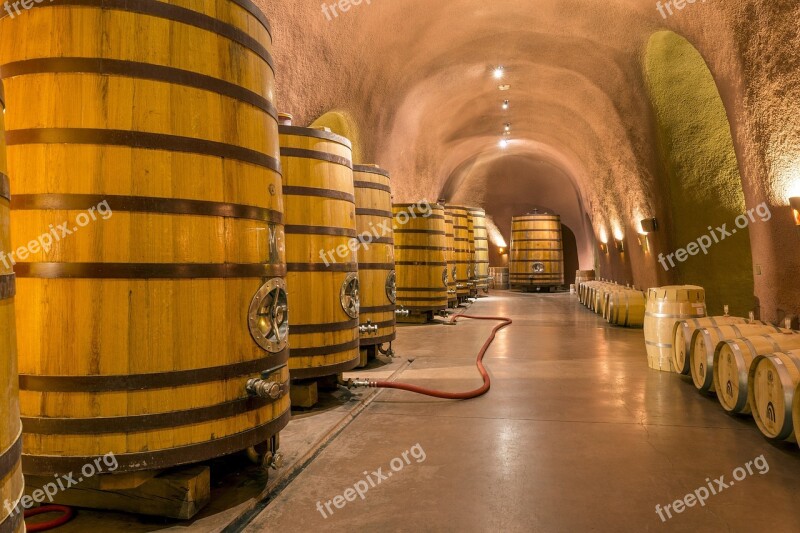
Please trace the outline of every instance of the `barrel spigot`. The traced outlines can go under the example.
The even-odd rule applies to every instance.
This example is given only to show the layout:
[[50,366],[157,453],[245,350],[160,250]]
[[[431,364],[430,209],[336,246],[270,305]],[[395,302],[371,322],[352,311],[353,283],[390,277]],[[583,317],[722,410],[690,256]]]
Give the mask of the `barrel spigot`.
[[254,378],[249,380],[246,385],[246,391],[250,396],[268,399],[276,400],[280,398],[285,394],[286,385],[272,381],[268,381],[263,379]]
[[359,325],[359,331],[362,335],[371,334],[377,333],[379,329],[379,325],[373,324],[371,320],[368,320],[366,324]]

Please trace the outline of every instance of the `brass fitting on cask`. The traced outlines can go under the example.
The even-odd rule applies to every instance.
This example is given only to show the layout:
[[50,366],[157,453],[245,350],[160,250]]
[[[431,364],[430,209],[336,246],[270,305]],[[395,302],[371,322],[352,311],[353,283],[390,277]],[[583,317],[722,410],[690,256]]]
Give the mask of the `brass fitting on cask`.
[[379,326],[375,324],[372,324],[372,320],[368,320],[367,323],[359,326],[359,331],[362,335],[365,334],[373,334],[378,332]]
[[280,383],[253,378],[247,381],[246,392],[251,396],[276,400],[282,397],[285,393],[286,386]]
[[403,317],[408,317],[410,313],[409,309],[405,309],[402,306],[395,310],[396,316]]

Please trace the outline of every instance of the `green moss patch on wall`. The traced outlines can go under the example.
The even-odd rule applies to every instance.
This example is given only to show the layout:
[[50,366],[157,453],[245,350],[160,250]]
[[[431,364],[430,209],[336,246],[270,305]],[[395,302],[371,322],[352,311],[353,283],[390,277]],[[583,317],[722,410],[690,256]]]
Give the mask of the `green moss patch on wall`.
[[[726,223],[728,231],[735,227],[734,220],[746,210],[740,175],[726,112],[712,75],[702,57],[692,44],[670,30],[653,34],[648,44],[645,65],[648,88],[656,117],[665,186],[671,204],[671,219],[663,230],[669,231],[672,252],[709,233],[708,226],[715,228]],[[754,307],[754,281],[749,231],[740,229],[736,233],[710,248],[707,256],[701,253],[682,263],[676,262],[675,272],[679,283],[700,285],[706,288],[710,313],[720,313],[724,304],[730,304],[732,314],[745,315]]]

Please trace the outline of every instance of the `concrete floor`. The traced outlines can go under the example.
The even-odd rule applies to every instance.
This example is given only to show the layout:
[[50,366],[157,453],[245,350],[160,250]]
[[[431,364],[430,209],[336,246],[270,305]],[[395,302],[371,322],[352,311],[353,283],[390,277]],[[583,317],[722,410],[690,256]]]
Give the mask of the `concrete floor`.
[[[497,292],[473,305],[470,314],[509,316],[516,323],[501,333],[486,358],[494,386],[486,396],[465,403],[431,399],[400,391],[384,391],[348,427],[243,530],[250,532],[275,531],[553,532],[602,531],[607,532],[672,531],[800,532],[800,451],[795,444],[772,445],[763,440],[751,419],[728,417],[714,399],[699,396],[687,379],[647,369],[642,331],[611,328],[568,295],[540,295]],[[473,358],[493,324],[465,321],[454,327],[436,325],[401,328],[395,347],[400,355],[415,359],[400,380],[451,390],[472,389],[480,384]],[[749,476],[708,499],[704,507],[693,506],[663,522],[656,513],[656,505],[665,506],[721,477],[729,484],[734,470],[763,454],[770,471]],[[386,476],[392,461],[418,443],[426,456],[420,463],[408,453],[409,464],[359,497],[325,519],[316,507],[344,493],[380,467]]]

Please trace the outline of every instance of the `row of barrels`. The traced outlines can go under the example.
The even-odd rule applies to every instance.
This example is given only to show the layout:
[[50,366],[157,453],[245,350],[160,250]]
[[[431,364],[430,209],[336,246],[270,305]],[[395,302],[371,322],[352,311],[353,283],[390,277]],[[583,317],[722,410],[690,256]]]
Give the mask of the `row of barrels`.
[[722,408],[730,414],[751,415],[760,431],[767,439],[775,441],[800,441],[800,332],[759,321],[726,315],[679,321],[674,326],[673,366],[679,374],[690,375],[695,388],[701,393],[716,396]]
[[488,243],[485,210],[460,206],[433,204],[422,201],[415,204],[395,204],[393,208],[397,277],[397,305],[415,315],[433,314],[457,305],[469,298],[489,290],[489,276]]
[[590,275],[593,277],[593,271],[578,271],[576,280],[582,280],[577,285],[577,294],[580,302],[586,307],[601,316],[610,324],[625,327],[638,328],[642,327],[644,323],[646,303],[645,293],[629,287],[625,287],[613,282],[587,280]]
[[[353,165],[351,142],[326,130],[296,127],[276,112],[271,27],[260,10],[248,2],[224,0],[185,8],[152,3],[38,4],[23,17],[0,17],[0,61],[2,117],[0,164],[0,379],[5,392],[0,429],[0,481],[6,504],[0,511],[0,531],[22,530],[21,513],[11,513],[22,492],[22,473],[44,476],[78,470],[99,454],[115,453],[118,473],[160,469],[202,461],[257,446],[277,451],[278,435],[290,419],[289,380],[331,375],[357,366],[360,348],[390,342],[395,336],[396,282],[391,187],[388,173],[373,165]],[[76,40],[68,38],[76,27],[115,39]]]

